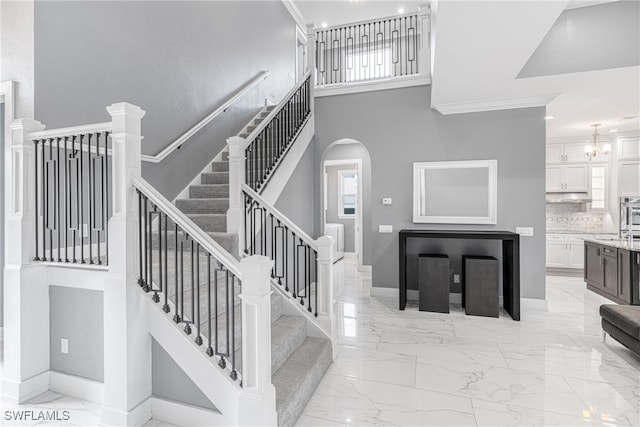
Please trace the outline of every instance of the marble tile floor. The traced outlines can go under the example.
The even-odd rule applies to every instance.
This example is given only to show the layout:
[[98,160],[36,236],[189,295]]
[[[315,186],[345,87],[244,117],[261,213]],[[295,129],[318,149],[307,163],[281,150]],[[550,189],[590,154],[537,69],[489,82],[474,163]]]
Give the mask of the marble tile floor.
[[[514,322],[503,311],[499,319],[466,316],[460,305],[453,305],[450,314],[420,313],[414,303],[403,312],[397,311],[397,298],[371,297],[371,275],[358,273],[350,260],[335,264],[334,275],[343,291],[337,302],[339,354],[298,421],[298,426],[373,425],[537,426],[640,425],[640,359],[609,337],[603,345],[598,307],[607,300],[585,289],[582,279],[547,276],[548,311],[523,311],[521,322]],[[19,406],[0,401],[0,425],[71,425],[90,426],[99,424],[99,405],[48,391]],[[64,422],[5,421],[5,411],[18,410],[70,410],[70,419]],[[150,420],[144,427],[169,427],[161,421]]]
[[466,316],[461,306],[453,304],[449,314],[419,312],[415,303],[402,312],[397,309],[397,298],[371,297],[371,276],[358,273],[352,264],[347,261],[335,264],[336,279],[344,290],[337,303],[339,354],[298,422],[298,426],[371,425],[424,426],[428,425],[483,426],[527,426],[640,425],[640,359],[609,337],[603,345],[598,307],[609,301],[587,290],[581,278],[547,276],[548,311],[523,311],[522,320],[516,323],[503,311],[498,319]]

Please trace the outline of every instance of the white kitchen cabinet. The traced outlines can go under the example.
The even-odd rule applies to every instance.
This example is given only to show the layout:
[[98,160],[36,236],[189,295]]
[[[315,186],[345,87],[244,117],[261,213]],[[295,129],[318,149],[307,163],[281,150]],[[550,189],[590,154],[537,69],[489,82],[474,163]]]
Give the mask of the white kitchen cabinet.
[[546,163],[550,164],[579,163],[583,163],[587,161],[584,150],[586,144],[582,143],[567,143],[563,144],[546,144]]
[[557,268],[580,269],[584,268],[584,241],[579,239],[568,239],[564,236],[553,236],[551,237],[547,237],[546,248],[546,267],[551,268]]
[[546,167],[546,192],[589,192],[589,184],[588,180],[589,174],[589,165],[585,163],[583,164],[550,165]]
[[622,161],[618,162],[619,176],[618,186],[619,190],[619,196],[637,196],[640,192],[640,160],[635,161]]
[[618,139],[617,143],[618,149],[618,159],[640,159],[640,138],[636,137],[632,138],[622,137]]

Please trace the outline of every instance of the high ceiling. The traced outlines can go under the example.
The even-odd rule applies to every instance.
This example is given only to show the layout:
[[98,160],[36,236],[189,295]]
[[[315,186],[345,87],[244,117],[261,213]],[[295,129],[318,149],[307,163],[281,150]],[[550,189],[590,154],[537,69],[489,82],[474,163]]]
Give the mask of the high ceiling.
[[[556,117],[547,122],[547,138],[590,136],[592,123],[603,123],[601,133],[606,135],[611,128],[621,131],[640,131],[640,67],[629,67],[517,79],[518,75],[564,10],[608,2],[607,0],[503,1],[469,1],[439,0],[436,6],[436,20],[433,25],[436,41],[432,79],[432,106],[445,114],[501,108],[547,105],[547,114]],[[350,0],[318,1],[294,0],[306,22],[313,22],[318,26],[326,22],[328,26],[395,15],[401,6],[407,13],[417,11],[420,1],[405,2],[401,1]]]

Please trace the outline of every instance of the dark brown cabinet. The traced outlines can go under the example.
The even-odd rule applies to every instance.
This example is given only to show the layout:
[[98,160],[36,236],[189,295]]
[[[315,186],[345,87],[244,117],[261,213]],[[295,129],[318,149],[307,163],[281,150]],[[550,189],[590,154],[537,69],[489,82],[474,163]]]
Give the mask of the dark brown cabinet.
[[587,284],[587,288],[618,303],[640,305],[640,297],[639,293],[640,283],[640,253],[603,244],[592,242],[585,242],[585,256],[584,279]]
[[603,287],[603,270],[601,254],[601,246],[590,242],[585,242],[585,256],[584,279],[590,285],[602,289]]
[[633,265],[633,252],[623,249],[618,249],[618,275],[619,279],[618,284],[618,297],[630,305],[632,301],[631,288],[632,290]]

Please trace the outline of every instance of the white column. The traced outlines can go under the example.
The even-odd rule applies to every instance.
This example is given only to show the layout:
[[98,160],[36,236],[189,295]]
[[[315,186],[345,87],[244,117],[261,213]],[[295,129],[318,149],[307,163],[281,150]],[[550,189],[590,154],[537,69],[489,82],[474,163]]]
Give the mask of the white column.
[[149,398],[151,394],[151,338],[147,332],[142,306],[142,293],[136,288],[138,249],[137,196],[130,178],[141,175],[141,120],[145,112],[138,107],[127,103],[117,103],[106,108],[112,118],[112,199],[113,215],[109,222],[109,274],[104,286],[104,404],[101,414],[101,425],[140,425],[151,417]]
[[227,232],[237,234],[239,239],[239,253],[244,249],[244,240],[242,223],[244,216],[244,206],[241,187],[241,184],[245,182],[245,155],[244,150],[246,143],[245,138],[234,136],[227,139],[229,150],[229,208],[227,212]]
[[418,61],[419,73],[422,76],[430,76],[431,72],[430,59],[430,11],[428,3],[419,5],[418,17],[419,21],[421,38]]
[[307,25],[307,58],[306,71],[312,70],[311,80],[311,84],[312,88],[316,86],[316,47],[316,43],[315,24],[311,23]]
[[243,388],[240,396],[239,413],[239,425],[250,425],[273,426],[277,425],[277,420],[275,387],[271,384],[271,302],[270,273],[273,266],[273,260],[263,256],[255,255],[244,259],[240,263],[242,278],[242,293],[240,297],[242,301],[242,372]]
[[330,331],[334,360],[337,352],[337,336],[335,315],[333,310],[335,290],[334,283],[333,267],[335,256],[335,242],[333,238],[329,236],[322,236],[316,240],[318,251],[317,259],[318,277],[318,320],[326,330]]
[[32,262],[35,254],[35,224],[36,220],[35,203],[35,150],[33,142],[29,138],[29,133],[43,130],[44,126],[40,122],[30,119],[18,119],[9,124],[12,131],[12,144],[5,148],[4,158],[6,175],[5,190],[5,243],[4,298],[4,372],[2,391],[3,398],[11,402],[20,403],[48,389],[48,378],[46,372],[49,368],[49,298],[46,280],[46,266]]

